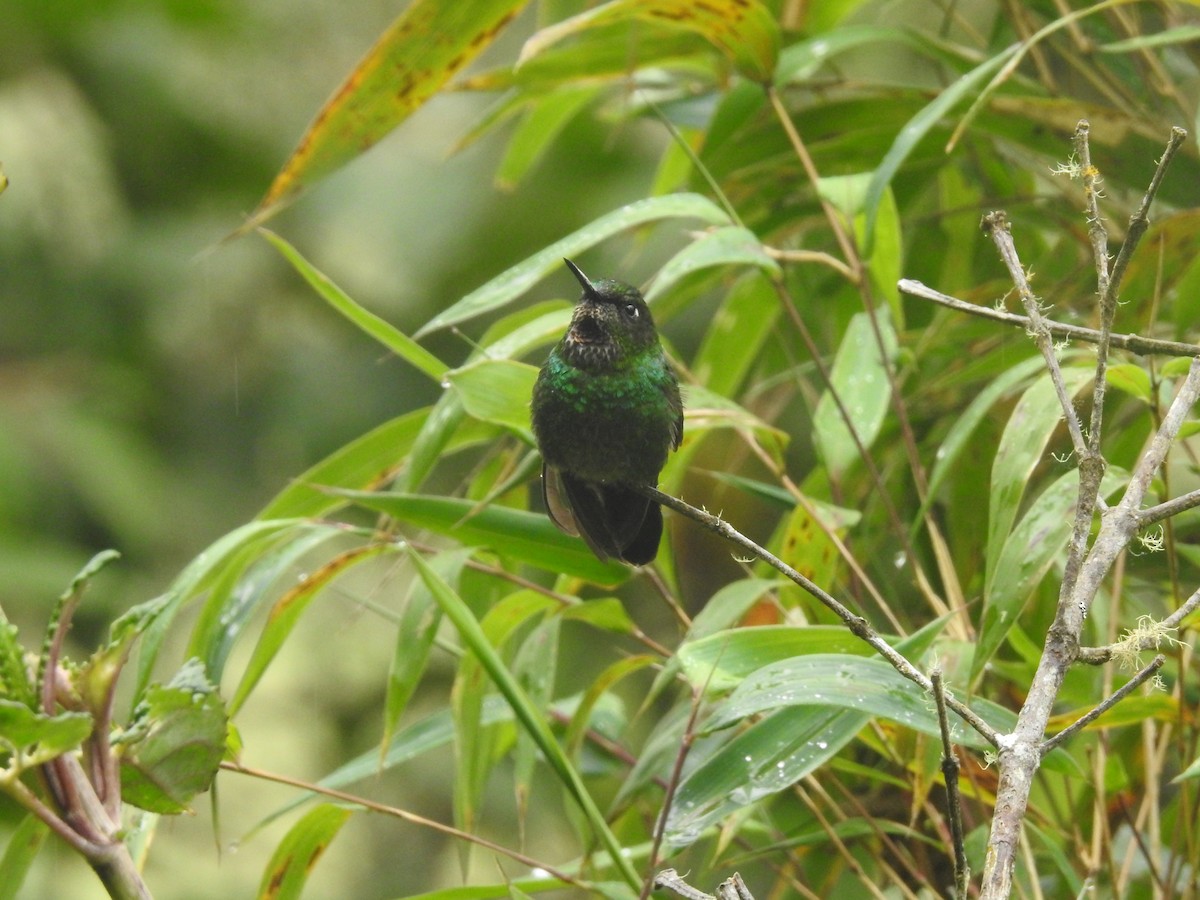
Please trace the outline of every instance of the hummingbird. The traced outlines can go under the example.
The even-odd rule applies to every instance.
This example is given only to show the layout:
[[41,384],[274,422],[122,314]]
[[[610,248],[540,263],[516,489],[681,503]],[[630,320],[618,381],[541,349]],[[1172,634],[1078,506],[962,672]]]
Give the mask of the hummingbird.
[[617,558],[634,565],[645,565],[656,557],[662,530],[661,508],[632,488],[638,485],[655,485],[670,450],[679,448],[683,429],[683,410],[677,378],[663,351],[648,306],[636,287],[611,279],[590,280],[570,259],[563,260],[584,289],[568,328],[540,370],[532,394],[532,428],[543,458],[542,489],[548,516],[560,530],[583,539],[599,559]]

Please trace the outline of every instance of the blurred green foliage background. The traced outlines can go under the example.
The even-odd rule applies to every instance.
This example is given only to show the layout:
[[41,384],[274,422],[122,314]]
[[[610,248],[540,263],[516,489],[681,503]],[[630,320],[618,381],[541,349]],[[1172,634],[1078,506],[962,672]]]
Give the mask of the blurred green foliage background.
[[[96,583],[75,620],[77,646],[95,647],[114,616],[162,591],[173,575],[209,542],[251,517],[285,483],[327,453],[393,415],[431,402],[434,387],[334,317],[271,247],[256,237],[222,241],[255,206],[315,111],[404,4],[366,0],[348,6],[321,0],[14,0],[0,10],[0,163],[11,184],[0,198],[0,589],[5,611],[31,640],[40,633],[52,602],[86,559],[101,548],[118,548],[124,559]],[[371,154],[318,187],[274,223],[315,263],[364,303],[408,332],[507,265],[646,189],[663,135],[635,127],[612,136],[586,116],[568,129],[532,178],[514,192],[497,191],[491,181],[503,143],[490,137],[453,156],[453,145],[488,104],[486,96],[441,96]],[[375,722],[390,645],[357,644],[350,605],[321,615],[281,665],[311,690],[256,715],[281,769],[313,775],[295,755],[325,751],[327,764],[365,748],[353,733],[358,712]],[[255,885],[272,843],[218,859],[206,810],[195,821],[164,822],[148,875],[174,897],[229,897],[229,884]],[[24,896],[103,896],[92,873],[72,853],[50,851],[30,877]],[[429,346],[449,358],[461,358],[469,347],[460,337],[439,336]],[[517,23],[491,52],[512,55],[529,28]],[[363,647],[357,668],[328,645],[329,628],[345,647]],[[347,864],[371,885],[370,852]],[[309,665],[320,661],[339,669],[333,684]],[[333,862],[330,883],[348,883]]]
[[[0,163],[12,185],[0,197],[0,603],[30,642],[39,634],[53,600],[92,553],[112,546],[125,556],[98,579],[74,622],[77,653],[95,646],[117,614],[158,594],[201,549],[247,520],[306,467],[382,422],[435,401],[440,390],[333,314],[277,253],[257,236],[226,240],[257,204],[317,109],[398,13],[402,2],[309,0],[11,0],[0,12]],[[355,299],[408,333],[491,277],[623,203],[654,194],[660,163],[669,189],[708,190],[650,114],[623,104],[621,72],[609,73],[604,103],[573,119],[521,185],[503,190],[493,181],[508,133],[502,128],[455,152],[494,98],[444,91],[371,152],[331,177],[270,223]],[[953,118],[939,123],[892,181],[887,201],[897,252],[879,264],[884,296],[901,273],[988,304],[1010,289],[977,226],[980,211],[1001,204],[1023,219],[1022,253],[1062,312],[1089,318],[1094,279],[1077,185],[1050,176],[1080,115],[1092,116],[1114,222],[1139,198],[1178,108],[1195,109],[1195,48],[1180,40],[1162,55],[1173,66],[1150,92],[1143,59],[1093,49],[1176,19],[1174,5],[1140,4],[1146,18],[1089,18],[1091,44],[1063,31],[994,96],[952,158],[942,152]],[[1056,4],[845,2],[771,5],[805,21],[785,84],[789,116],[803,124],[822,175],[861,175],[878,166],[902,128],[965,68],[997,55],[1064,11]],[[398,596],[403,577],[380,568],[321,593],[238,718],[251,764],[311,779],[376,746],[394,635],[367,607]],[[706,54],[661,78],[674,123],[703,143],[704,160],[758,238],[778,247],[835,251],[813,190],[758,89]],[[809,433],[821,391],[789,324],[773,331],[737,399],[791,436],[786,471],[818,497],[834,486],[868,523],[854,533],[857,551],[910,627],[928,621],[901,542],[883,519],[877,486],[854,470],[842,483],[823,469]],[[235,845],[262,816],[295,796],[291,789],[222,774],[217,824],[204,797],[195,816],[161,821],[146,876],[163,897],[239,897],[257,882],[286,822]],[[1034,353],[1021,334],[910,303],[902,333],[904,388],[922,458],[936,460],[955,419],[988,381]],[[462,880],[459,846],[393,820],[355,815],[315,872],[309,896],[396,896]],[[936,498],[969,616],[978,616],[987,471],[1004,410],[986,421]],[[517,816],[506,758],[485,786],[491,805],[477,830],[552,860],[577,853],[557,783],[539,770],[531,815]],[[1189,250],[1140,259],[1132,275],[1143,299],[1168,285],[1168,311],[1130,306],[1120,326],[1195,335]],[[821,266],[789,264],[786,275],[821,354],[833,354],[864,297]],[[755,516],[749,493],[717,485],[707,469],[759,477],[758,462],[724,433],[709,443],[690,470],[709,502],[767,541],[780,511]],[[454,773],[449,754],[431,754],[371,783],[370,796],[449,822]],[[730,292],[719,275],[703,274],[657,307],[678,360],[691,360]],[[694,609],[741,572],[716,540],[685,527],[670,542],[683,597]],[[988,672],[990,693],[1017,706],[1051,602],[1041,602]],[[55,846],[39,858],[22,897],[102,897],[84,862]],[[568,624],[552,694],[557,700],[589,686],[597,668],[581,645],[619,656],[630,648]],[[1162,191],[1170,219],[1159,247],[1191,246],[1196,162],[1193,138]],[[920,51],[868,40],[825,68],[809,36],[881,24],[890,32],[921,31]],[[588,271],[642,282],[667,255],[652,238],[624,257],[625,239],[605,243],[608,267]],[[1148,409],[1118,397],[1120,420],[1105,452],[1120,466],[1131,462],[1150,428]],[[443,708],[460,647],[437,648],[410,717]],[[527,10],[474,67],[512,64],[540,9],[546,21],[573,4],[549,2]],[[894,423],[889,422],[878,451],[902,509],[919,519]],[[690,698],[683,693],[667,722],[617,714],[636,748],[651,733],[674,743]],[[488,320],[423,342],[450,366],[463,361]],[[1154,613],[1172,596],[1160,560],[1131,562]],[[874,814],[908,822],[916,805],[873,784],[864,795]],[[628,606],[646,632],[678,640],[676,625],[660,603]],[[646,803],[622,823],[629,844],[644,838],[659,796],[648,789]],[[577,290],[565,271],[522,298],[530,304]],[[476,852],[469,877],[498,881],[495,860]],[[1090,674],[1074,679],[1073,706],[1094,703]],[[849,780],[884,769],[860,747]],[[481,578],[468,584],[480,609],[499,594]],[[228,671],[241,671],[251,649],[238,645]],[[1045,805],[1074,826],[1072,804]],[[17,815],[0,804],[0,838]],[[810,544],[789,533],[789,551],[802,556]],[[795,811],[781,802],[779,835]],[[652,590],[639,578],[625,594]]]

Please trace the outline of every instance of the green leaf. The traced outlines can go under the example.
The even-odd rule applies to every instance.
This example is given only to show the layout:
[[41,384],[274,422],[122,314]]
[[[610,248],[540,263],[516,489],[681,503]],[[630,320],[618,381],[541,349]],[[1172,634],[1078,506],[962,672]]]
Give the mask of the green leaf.
[[319,859],[351,815],[351,809],[323,803],[311,810],[290,829],[276,849],[264,872],[257,897],[261,900],[300,900],[307,878]]
[[[766,593],[777,590],[783,581],[776,578],[744,578],[725,585],[708,600],[703,608],[693,619],[680,651],[687,647],[694,649],[703,638],[735,625],[749,609],[761,600]],[[681,654],[677,652],[676,657],[682,659]]]
[[767,278],[756,271],[739,280],[728,293],[704,334],[704,338],[691,366],[694,377],[712,392],[725,396],[734,396],[756,363],[760,362],[760,354],[767,340],[775,330],[781,310],[779,301]]
[[122,799],[142,809],[161,814],[177,814],[187,811],[192,798],[210,787],[225,753],[228,719],[216,686],[209,681],[201,661],[194,658],[187,661],[168,685],[151,685],[135,709],[130,725],[114,743],[119,747]]
[[545,515],[497,506],[478,508],[473,501],[457,498],[391,493],[341,492],[343,496],[361,506],[382,512],[406,524],[452,537],[464,546],[485,547],[504,555],[550,571],[581,578],[605,587],[612,587],[627,580],[632,570],[617,562],[600,562],[581,540],[561,533]]
[[[466,831],[475,828],[475,816],[485,790],[488,776],[498,760],[496,731],[482,726],[481,721],[483,706],[488,689],[488,669],[477,653],[467,652],[462,657],[454,683],[451,699],[455,717],[457,761],[454,800],[456,825]],[[510,594],[490,608],[479,623],[479,627],[490,648],[498,652],[515,632],[530,620],[556,605],[555,601],[541,593],[529,590],[522,590]],[[525,687],[511,675],[523,691]],[[523,695],[532,706],[531,698]]]
[[495,177],[496,185],[502,189],[512,189],[517,185],[571,120],[601,93],[602,87],[594,85],[564,87],[536,99],[511,138],[505,155],[498,167]]
[[316,517],[344,504],[342,499],[320,488],[327,487],[367,490],[375,488],[387,480],[412,446],[429,413],[427,407],[392,419],[339,449],[294,479],[259,512],[257,519]]
[[915,517],[915,521],[920,521],[928,508],[937,498],[938,490],[968,443],[970,437],[991,408],[1021,383],[1044,368],[1044,360],[1039,356],[1032,356],[1013,366],[991,380],[954,419],[935,455],[935,461],[930,475],[926,501],[919,516]]
[[[1072,531],[1079,486],[1078,472],[1073,470],[1062,474],[1037,498],[1006,539],[993,569],[988,572],[978,637],[971,667],[970,682],[974,683],[1012,628],[1032,593],[1055,561],[1061,558]],[[1115,466],[1105,472],[1101,488],[1102,495],[1107,496],[1120,488],[1129,475]]]
[[2,858],[0,858],[0,900],[16,900],[28,871],[50,832],[49,827],[40,819],[31,813],[22,818],[18,827],[12,830]]
[[[903,323],[903,308],[900,302],[897,284],[902,275],[903,252],[900,217],[891,188],[887,187],[876,207],[876,216],[869,222],[863,211],[871,178],[871,173],[858,173],[847,175],[822,177],[817,184],[819,194],[840,211],[854,230],[856,243],[860,246],[870,248],[870,252],[864,259],[874,287],[879,296],[884,297],[895,321]],[[867,234],[868,223],[873,230],[873,234]]]
[[[774,80],[776,86],[805,82],[814,76],[842,53],[875,44],[895,44],[919,50],[926,46],[912,30],[901,27],[870,25],[848,25],[828,30],[822,30],[813,37],[789,45],[781,50]],[[889,52],[881,48],[878,52]]]
[[311,602],[338,577],[357,565],[382,554],[400,552],[396,544],[378,543],[352,549],[339,554],[312,573],[302,576],[300,582],[282,595],[275,603],[229,705],[229,717],[235,716],[251,693]]
[[1129,53],[1142,51],[1156,47],[1177,44],[1193,44],[1200,39],[1200,26],[1190,25],[1181,25],[1127,39],[1099,45],[1096,49],[1105,53]]
[[820,654],[849,654],[865,656],[873,652],[869,646],[840,626],[760,626],[723,631],[682,645],[677,654],[685,675],[693,685],[711,694],[720,694],[735,688],[748,676],[772,663],[802,655]]
[[19,639],[19,632],[17,626],[7,621],[0,607],[0,697],[14,700],[32,708],[36,705],[36,695],[24,662],[24,650]]
[[[765,450],[777,460],[781,460],[790,438],[786,432],[756,416],[735,402],[699,385],[689,385],[684,388],[685,422],[685,441],[710,430],[729,428],[739,431],[751,432]],[[680,463],[685,457],[677,453],[668,464],[670,475],[664,475],[664,482],[669,481],[679,469]]]
[[1019,45],[1015,45],[981,63],[961,76],[911,119],[899,133],[872,176],[866,195],[864,206],[866,221],[864,230],[867,240],[864,250],[868,257],[873,251],[872,244],[875,232],[875,220],[887,189],[902,165],[928,133],[963,99],[974,96],[980,82],[1004,65],[1017,51]]
[[[936,711],[924,691],[882,659],[857,657],[842,653],[812,653],[781,660],[763,667],[746,676],[728,697],[714,706],[711,717],[704,724],[706,732],[722,729],[772,709],[788,706],[839,707],[891,720],[934,737],[941,736]],[[951,736],[954,743],[980,749],[991,747],[980,735],[955,717],[951,717]],[[991,721],[994,705],[976,699],[977,710]]]
[[778,263],[767,254],[760,240],[753,232],[743,227],[730,225],[706,232],[698,239],[690,243],[665,264],[656,275],[645,296],[648,302],[670,290],[673,285],[694,272],[711,267],[742,265],[754,266],[776,276],[782,274]]
[[1146,370],[1137,365],[1128,363],[1109,366],[1106,371],[1106,380],[1109,385],[1149,404],[1153,398],[1153,391],[1149,374]]
[[259,225],[304,189],[366,150],[417,110],[453,76],[480,54],[525,5],[525,0],[473,0],[469,3],[448,3],[437,0],[414,0],[384,33],[320,111],[273,182],[245,229]]
[[457,393],[467,414],[477,419],[506,427],[521,435],[529,444],[533,443],[530,421],[530,400],[538,371],[534,366],[505,359],[484,359],[451,371],[447,375],[450,384]]
[[600,701],[611,692],[614,687],[627,677],[647,668],[658,666],[661,662],[661,657],[648,655],[637,655],[621,658],[611,663],[592,680],[573,713],[564,738],[568,753],[575,758],[580,753],[587,730],[592,724],[592,715]]
[[[563,257],[571,257],[618,233],[657,220],[673,218],[694,218],[715,225],[730,224],[726,213],[708,199],[698,194],[672,194],[666,196],[646,198],[626,205],[597,219],[570,235],[557,241],[501,274],[437,315],[418,331],[414,337],[419,338],[434,331],[486,314],[511,302],[552,272],[560,271]],[[578,289],[571,280],[573,294]]]
[[437,382],[441,381],[447,366],[409,337],[380,317],[362,307],[321,272],[314,267],[287,241],[265,228],[258,230],[281,253],[329,305],[363,332]]
[[512,708],[518,720],[534,740],[562,785],[577,802],[593,832],[629,885],[636,889],[640,883],[639,878],[576,771],[559,745],[540,711],[534,708],[495,650],[480,625],[464,602],[429,566],[417,552],[410,550],[410,557],[446,615],[456,627],[465,646],[472,651],[493,682]]
[[1191,366],[1192,358],[1174,358],[1164,362],[1159,371],[1162,378],[1174,378],[1186,376]]
[[665,840],[671,847],[683,847],[700,839],[704,829],[721,821],[737,810],[785,789],[818,768],[839,752],[870,721],[866,714],[815,706],[804,707],[794,706],[782,709],[752,724],[741,734],[706,756],[703,741],[690,753],[689,760],[696,767],[679,786],[666,823]]
[[208,586],[219,576],[227,562],[248,546],[265,546],[289,530],[310,524],[296,518],[253,521],[223,536],[191,561],[163,596],[133,608],[112,625],[114,634],[123,626],[146,630],[141,643],[135,696],[140,696],[148,682],[160,646],[172,621],[182,605]]
[[22,770],[34,767],[59,756],[79,746],[92,733],[93,719],[89,714],[80,712],[66,712],[52,716],[36,712],[23,703],[0,697],[0,741],[17,752],[9,767],[18,761]]
[[686,0],[612,0],[568,19],[542,29],[527,41],[518,61],[519,66],[561,39],[588,29],[628,19],[636,19],[671,28],[682,29],[699,34],[729,58],[745,76],[763,84],[770,80],[775,69],[780,39],[774,16],[759,0],[707,0],[702,4]]
[[[419,579],[413,581],[400,615],[393,654],[389,671],[384,709],[384,723],[380,746],[381,767],[392,742],[396,727],[425,671],[431,648],[442,618],[441,611],[424,581]],[[451,585],[456,585],[461,571],[472,551],[467,548],[438,554],[430,562],[433,569]]]
[[[559,653],[563,618],[550,614],[541,616],[521,642],[513,660],[512,671],[532,704],[539,709],[549,709],[559,673]],[[534,769],[541,756],[537,743],[524,729],[517,730],[517,743],[512,755],[514,791],[518,813],[523,819],[529,811],[529,800],[533,793]],[[570,754],[569,739],[564,742]]]
[[879,434],[889,406],[891,393],[886,368],[895,355],[898,344],[885,307],[876,312],[888,359],[883,358],[867,313],[859,312],[851,319],[835,357],[831,373],[831,388],[823,393],[813,416],[813,437],[828,470],[835,476],[844,472],[860,458],[859,450],[831,393],[836,393],[864,449],[869,448]]
[[[1062,421],[1063,412],[1049,374],[1044,374],[1025,391],[1010,415],[993,460],[988,505],[987,579],[989,584],[996,571],[996,561],[1014,522],[1032,472],[1042,462],[1045,447]],[[1068,395],[1073,396],[1092,379],[1092,369],[1064,368],[1062,372]]]
[[1200,757],[1198,757],[1181,772],[1173,778],[1171,783],[1177,783],[1188,780],[1200,778]]
[[285,539],[266,549],[257,545],[246,545],[232,555],[211,586],[198,614],[185,653],[202,661],[210,678],[219,683],[222,679],[229,654],[256,612],[276,593],[282,579],[295,579],[296,567],[307,554],[331,539],[344,537],[344,529],[333,524],[312,523],[297,529]]

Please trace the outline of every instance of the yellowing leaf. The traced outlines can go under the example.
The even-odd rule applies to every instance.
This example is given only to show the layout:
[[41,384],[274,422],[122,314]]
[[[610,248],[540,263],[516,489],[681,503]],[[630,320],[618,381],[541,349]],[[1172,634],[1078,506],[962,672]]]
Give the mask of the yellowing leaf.
[[704,3],[696,3],[691,0],[614,0],[543,29],[529,39],[522,51],[519,64],[535,56],[547,47],[568,36],[596,27],[624,20],[636,19],[697,33],[728,57],[745,76],[760,82],[769,82],[773,76],[779,50],[780,38],[777,25],[770,11],[757,0],[708,0]]
[[475,0],[449,3],[442,0],[414,0],[388,29],[319,112],[242,231],[262,223],[305,188],[368,149],[420,107],[454,75],[486,48],[509,21],[525,6],[526,0]]

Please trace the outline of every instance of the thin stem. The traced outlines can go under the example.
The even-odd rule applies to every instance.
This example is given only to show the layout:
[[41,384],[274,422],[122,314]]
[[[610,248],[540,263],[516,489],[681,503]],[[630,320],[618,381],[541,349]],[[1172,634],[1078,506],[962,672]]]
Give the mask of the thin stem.
[[1154,506],[1142,510],[1137,514],[1139,527],[1144,527],[1172,517],[1182,512],[1200,505],[1200,488],[1181,496]]
[[1103,665],[1118,656],[1158,648],[1166,632],[1176,629],[1183,620],[1200,607],[1200,588],[1189,599],[1167,618],[1158,623],[1157,627],[1150,633],[1142,635],[1133,640],[1125,640],[1099,647],[1081,647],[1077,658],[1079,662],[1091,665]]
[[855,274],[853,270],[839,259],[825,252],[799,249],[778,249],[764,246],[765,253],[772,258],[782,262],[793,262],[798,263],[813,262],[832,268],[852,283],[855,281]]
[[1044,755],[1079,732],[1122,700],[1154,674],[1165,664],[1166,656],[1159,654],[1123,686],[1102,702],[1062,731],[1042,743],[1040,752]]
[[[668,783],[661,810],[654,832],[650,855],[649,868],[653,868],[659,864],[659,853],[665,833],[666,826],[676,790],[682,779],[683,767],[694,740],[694,731],[701,707],[699,696],[695,696],[670,778]],[[657,879],[647,878],[643,885],[639,900],[647,900],[651,890],[657,885]]]
[[397,818],[402,820],[481,847],[511,859],[530,868],[543,870],[552,877],[579,888],[588,889],[587,883],[527,855],[484,838],[402,809],[375,802],[346,792],[230,761],[224,761],[220,764],[222,769],[297,788]]
[[[927,300],[957,311],[1029,330],[1033,326],[1029,317],[971,303],[940,292],[914,279],[901,279],[898,283],[898,290],[909,295]],[[1110,338],[1110,346],[1130,351],[1139,355],[1162,355],[1174,357],[1200,357],[1200,344],[1160,340],[1132,334],[1126,335],[1112,334]],[[1077,340],[1089,343],[1098,343],[1102,334],[1097,330],[1051,320],[1043,317],[1043,322],[1051,334],[1057,338]]]
[[[765,549],[746,537],[720,518],[687,503],[652,486],[635,486],[635,490],[661,505],[689,518],[767,563],[820,602],[843,621],[851,633],[871,646],[903,676],[927,691],[933,690],[930,680],[884,640],[862,616],[856,614],[827,592]],[[960,701],[948,696],[945,701],[951,709],[990,743],[998,745],[998,733],[976,713]]]
[[1015,248],[1006,214],[1002,211],[995,211],[984,216],[982,227],[992,239],[1016,287],[1020,299],[1026,311],[1035,343],[1042,354],[1052,378],[1064,415],[1074,450],[1080,459],[1088,455],[1088,446],[1084,439],[1081,426],[1072,401],[1066,390],[1053,340]]
[[944,779],[947,798],[947,810],[955,863],[955,886],[957,899],[964,900],[968,895],[970,872],[965,853],[960,797],[958,788],[959,764],[951,739],[946,707],[946,697],[940,668],[936,668],[929,674],[936,704],[943,749],[941,767]]

